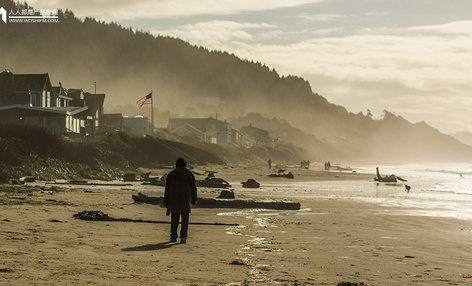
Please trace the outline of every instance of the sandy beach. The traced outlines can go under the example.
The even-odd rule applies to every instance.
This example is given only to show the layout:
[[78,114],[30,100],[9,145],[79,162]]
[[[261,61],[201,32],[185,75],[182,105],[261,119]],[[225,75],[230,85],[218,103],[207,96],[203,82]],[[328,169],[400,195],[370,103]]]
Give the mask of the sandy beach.
[[[405,215],[392,211],[392,207],[341,198],[285,198],[299,201],[303,207],[300,211],[194,208],[190,218],[190,224],[188,244],[169,243],[169,219],[159,206],[133,203],[131,196],[139,191],[149,195],[163,195],[163,187],[141,186],[138,181],[129,186],[114,187],[53,185],[38,182],[18,187],[4,186],[0,187],[0,249],[2,257],[0,261],[0,280],[2,285],[336,285],[343,281],[362,282],[372,285],[472,285],[472,237],[470,221],[451,218]],[[233,182],[244,181],[251,176],[262,183],[274,181],[264,175],[270,172],[265,166],[234,167],[208,166],[196,168],[204,171],[210,169],[218,171],[217,175]],[[373,175],[334,173],[293,168],[296,182],[315,180],[368,180]],[[161,221],[164,223],[150,223],[87,221],[75,219],[73,215],[84,210],[100,210],[113,217]],[[203,188],[198,195],[205,197],[215,197],[217,191]],[[241,196],[250,199],[249,193]],[[211,225],[216,222],[228,225]]]

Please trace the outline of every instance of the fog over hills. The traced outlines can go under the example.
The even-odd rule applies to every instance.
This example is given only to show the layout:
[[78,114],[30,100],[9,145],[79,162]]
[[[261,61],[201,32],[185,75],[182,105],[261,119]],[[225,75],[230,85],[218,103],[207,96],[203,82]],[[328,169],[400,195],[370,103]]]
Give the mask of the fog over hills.
[[[105,112],[120,112],[125,115],[150,114],[149,107],[137,108],[135,101],[153,90],[157,111],[157,126],[166,127],[168,117],[178,116],[191,117],[216,116],[220,119],[226,119],[236,127],[251,123],[255,126],[269,130],[273,134],[285,134],[284,143],[291,143],[305,149],[308,157],[320,160],[332,160],[371,163],[393,163],[447,161],[467,161],[472,159],[472,147],[459,142],[451,136],[441,133],[424,122],[414,124],[386,110],[382,119],[376,120],[367,114],[353,114],[341,106],[329,102],[322,96],[316,93],[316,87],[297,75],[281,76],[274,70],[264,64],[222,51],[211,51],[203,47],[193,46],[179,39],[165,36],[156,37],[146,32],[137,31],[114,24],[104,23],[89,18],[78,20],[71,11],[60,11],[59,23],[43,24],[8,24],[0,29],[0,68],[9,70],[14,73],[49,73],[54,86],[61,82],[65,88],[80,88],[93,92],[96,81],[98,93],[106,93]],[[4,6],[7,11],[14,7],[13,1]]]
[[457,132],[455,133],[449,134],[459,141],[465,144],[472,146],[472,133],[468,132]]

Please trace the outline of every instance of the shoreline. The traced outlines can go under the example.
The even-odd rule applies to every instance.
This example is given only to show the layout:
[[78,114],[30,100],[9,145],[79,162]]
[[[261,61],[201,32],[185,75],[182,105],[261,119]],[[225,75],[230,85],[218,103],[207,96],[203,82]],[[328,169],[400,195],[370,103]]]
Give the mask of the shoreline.
[[[93,221],[74,220],[73,215],[84,210],[100,210],[113,217],[161,221],[170,221],[162,207],[133,203],[131,195],[137,193],[134,188],[88,187],[74,186],[63,188],[47,185],[40,188],[31,183],[20,187],[4,186],[0,187],[0,242],[3,259],[0,263],[0,274],[6,285],[50,285],[54,284],[129,285],[334,285],[342,281],[363,282],[373,285],[469,285],[472,281],[472,255],[469,250],[471,236],[470,221],[453,218],[412,215],[401,215],[392,211],[396,207],[333,197],[297,198],[302,205],[302,210],[219,209],[193,208],[190,222],[236,224],[240,226],[208,225],[190,225],[188,244],[169,243],[169,224]],[[236,167],[216,173],[235,181],[251,172],[243,173]],[[201,196],[216,196],[217,191],[202,189]],[[163,192],[163,188],[147,187],[143,189],[156,193]],[[261,197],[244,192],[244,197]],[[283,179],[288,183],[295,181]]]
[[[332,171],[325,171],[320,163],[311,165],[310,169],[306,169],[291,165],[289,166],[280,166],[280,168],[268,168],[268,166],[258,165],[212,165],[192,166],[192,171],[196,172],[195,177],[198,179],[203,179],[206,175],[208,171],[215,172],[215,177],[223,178],[225,180],[229,182],[238,182],[245,181],[250,178],[254,179],[259,182],[295,182],[318,181],[345,180],[372,180],[375,176],[375,170],[373,170],[371,174],[361,173],[331,170]],[[141,168],[140,167],[139,172],[144,173],[151,172],[151,176],[161,176],[171,171],[172,168],[151,169]],[[294,179],[268,177],[269,174],[277,174],[279,170],[286,170],[282,173],[290,172],[294,175]]]

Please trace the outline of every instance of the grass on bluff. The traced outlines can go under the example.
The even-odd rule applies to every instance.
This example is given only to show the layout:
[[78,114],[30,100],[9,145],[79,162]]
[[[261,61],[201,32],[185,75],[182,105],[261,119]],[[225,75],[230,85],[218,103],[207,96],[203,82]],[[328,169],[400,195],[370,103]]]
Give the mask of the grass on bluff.
[[125,171],[133,170],[139,167],[149,168],[166,165],[173,165],[178,157],[183,156],[192,158],[193,163],[221,163],[220,159],[212,153],[181,143],[161,140],[148,137],[142,138],[133,137],[123,132],[108,134],[95,140],[74,142],[66,140],[45,130],[41,127],[25,125],[0,125],[0,182],[5,182],[12,178],[19,178],[25,176],[33,176],[42,180],[87,178],[92,179],[112,179],[121,177]]

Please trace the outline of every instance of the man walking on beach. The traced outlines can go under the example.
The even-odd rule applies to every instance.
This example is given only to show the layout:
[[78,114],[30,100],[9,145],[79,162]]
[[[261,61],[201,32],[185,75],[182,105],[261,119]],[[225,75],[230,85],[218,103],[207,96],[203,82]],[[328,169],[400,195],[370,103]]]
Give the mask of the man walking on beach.
[[181,216],[181,229],[180,233],[181,243],[186,243],[188,232],[189,215],[191,212],[191,204],[196,204],[197,200],[197,190],[195,180],[193,173],[186,168],[187,163],[184,159],[180,158],[176,160],[176,168],[167,175],[164,199],[164,205],[167,209],[167,215],[171,214],[171,241],[176,242],[178,237],[177,232],[180,218]]

